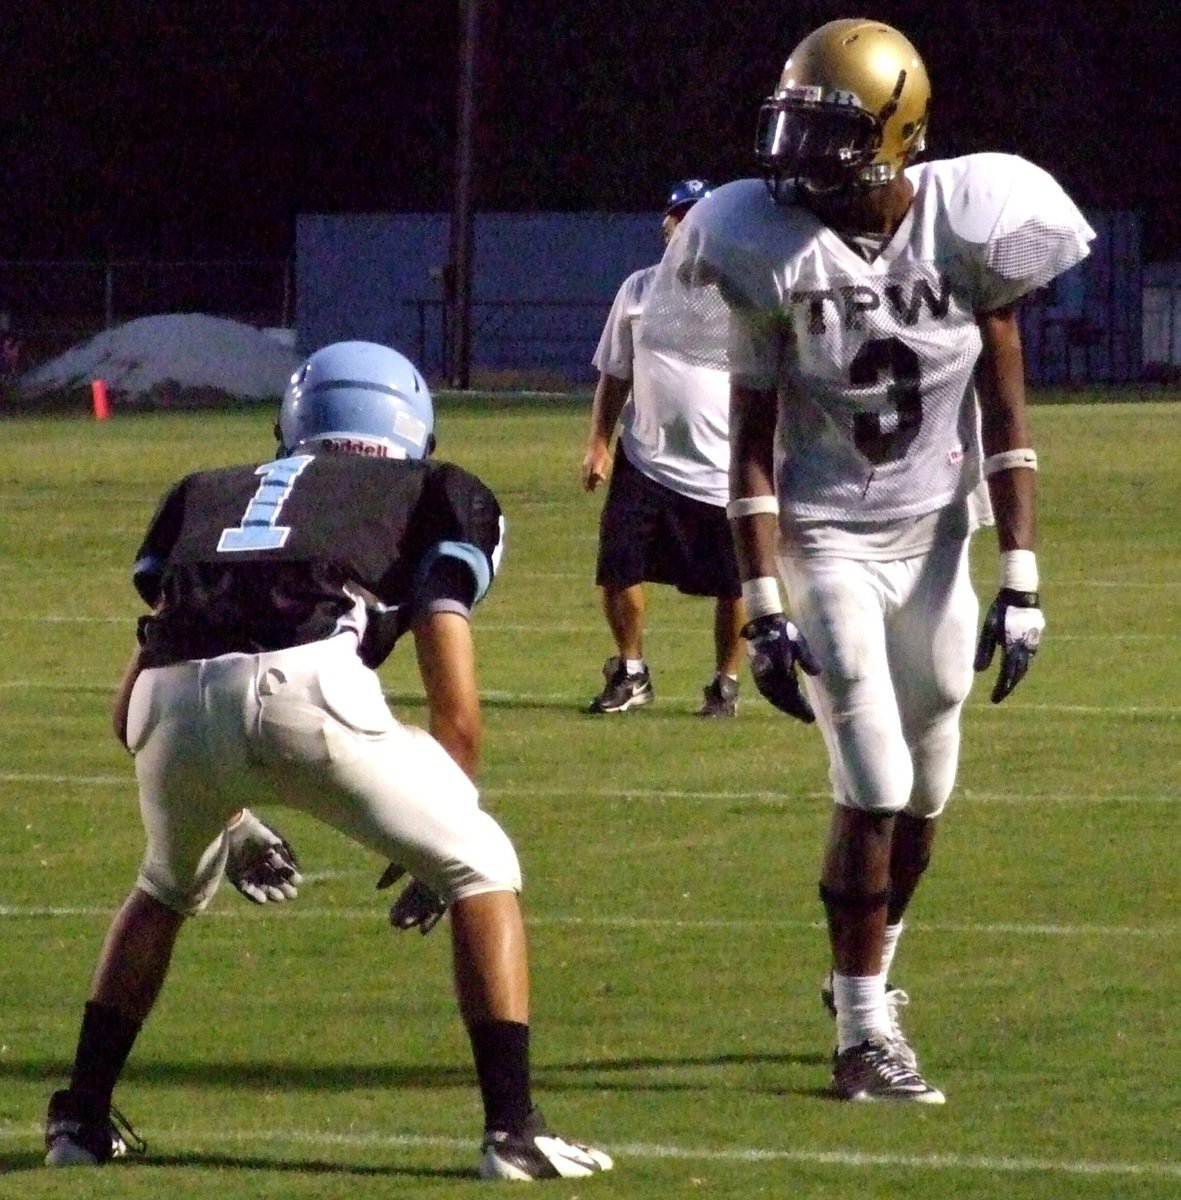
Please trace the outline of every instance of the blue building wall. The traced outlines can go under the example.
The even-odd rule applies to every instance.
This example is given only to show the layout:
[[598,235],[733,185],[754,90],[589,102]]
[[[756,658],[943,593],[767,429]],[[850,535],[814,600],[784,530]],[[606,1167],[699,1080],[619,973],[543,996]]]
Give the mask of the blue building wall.
[[[472,371],[547,373],[576,384],[595,378],[590,360],[617,286],[629,272],[656,261],[661,251],[659,214],[546,213],[534,214],[481,213],[475,218],[472,326]],[[430,377],[440,377],[446,364],[442,271],[450,247],[448,214],[376,214],[359,216],[301,215],[296,220],[296,318],[297,342],[302,352],[343,338],[365,338],[393,344],[415,359]],[[1035,383],[1069,385],[1131,381],[1142,375],[1142,273],[1139,219],[1135,213],[1089,213],[1098,235],[1090,258],[1022,306],[1028,378]]]
[[1021,310],[1027,376],[1035,383],[1054,385],[1127,382],[1142,378],[1142,310],[1143,274],[1140,219],[1134,212],[1088,213],[1088,219],[1097,234],[1089,258],[1057,280],[1045,291],[1027,299]]
[[[628,273],[658,260],[662,248],[659,214],[478,214],[475,224],[471,363],[482,368],[551,371],[577,382],[595,377],[590,360],[616,289]],[[300,215],[296,230],[296,324],[298,344],[303,352],[341,338],[364,338],[391,343],[416,359],[428,375],[438,375],[445,366],[442,268],[449,254],[449,217],[443,213],[360,216]]]

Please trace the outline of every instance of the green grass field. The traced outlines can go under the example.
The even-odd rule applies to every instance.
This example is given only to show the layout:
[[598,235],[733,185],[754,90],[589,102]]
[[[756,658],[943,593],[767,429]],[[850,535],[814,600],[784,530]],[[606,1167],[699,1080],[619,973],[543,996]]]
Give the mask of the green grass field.
[[[824,1097],[833,1032],[816,994],[827,960],[815,883],[830,801],[819,734],[773,712],[745,679],[739,719],[707,724],[692,716],[710,667],[709,602],[651,589],[649,647],[658,704],[620,719],[583,716],[610,646],[592,580],[599,499],[578,490],[584,404],[442,401],[439,452],[476,470],[498,491],[510,525],[503,572],[475,620],[487,724],[483,800],[514,837],[524,865],[535,982],[535,1090],[554,1127],[614,1152],[613,1175],[544,1186],[560,1197],[1132,1198],[1181,1196],[1181,978],[1180,791],[1181,479],[1175,462],[1181,406],[1148,402],[1038,407],[1042,580],[1049,635],[1030,676],[1003,706],[989,705],[982,681],[968,704],[960,783],[893,974],[912,996],[906,1020],[929,1075],[949,1096],[945,1109],[840,1105]],[[128,567],[161,490],[180,472],[268,454],[270,412],[4,420],[0,507],[0,802],[0,1197],[209,1197],[424,1198],[475,1195],[479,1105],[449,988],[447,934],[395,935],[373,885],[384,864],[300,815],[270,813],[296,844],[310,879],[293,906],[258,910],[227,889],[184,934],[162,999],[115,1097],[151,1146],[146,1160],[93,1172],[48,1172],[40,1166],[45,1099],[67,1074],[88,979],[109,916],[132,882],[142,843],[131,766],[108,732],[108,697],[130,650],[138,608]],[[410,653],[400,652],[382,671],[395,711],[413,723],[425,719]],[[987,600],[995,587],[995,543],[987,531],[974,547],[978,592]]]

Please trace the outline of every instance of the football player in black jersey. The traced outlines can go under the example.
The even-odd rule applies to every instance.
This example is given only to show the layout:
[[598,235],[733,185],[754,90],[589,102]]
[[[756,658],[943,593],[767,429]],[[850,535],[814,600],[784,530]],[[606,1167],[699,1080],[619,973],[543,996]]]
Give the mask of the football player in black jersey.
[[[136,883],[110,927],[91,986],[69,1087],[51,1097],[46,1129],[47,1165],[98,1165],[127,1150],[111,1101],[116,1082],[165,979],[175,940],[185,919],[207,906],[223,875],[228,849],[227,822],[246,804],[288,805],[315,816],[391,862],[381,885],[407,871],[415,881],[392,915],[396,923],[428,925],[449,907],[456,996],[470,1039],[485,1112],[480,1176],[513,1179],[585,1176],[612,1167],[607,1154],[552,1135],[531,1100],[529,1063],[529,978],[517,856],[504,830],[479,807],[475,782],[483,733],[469,615],[491,584],[500,561],[504,524],[496,497],[477,477],[452,464],[433,460],[433,403],[424,379],[403,355],[371,342],[343,342],[316,351],[293,375],[279,411],[277,456],[270,461],[189,474],[167,491],[148,529],[134,567],[134,585],[152,612],[140,619],[138,645],[115,697],[115,733],[134,756],[147,844]],[[407,630],[412,634],[430,715],[430,733],[403,725],[389,711],[375,669]]]

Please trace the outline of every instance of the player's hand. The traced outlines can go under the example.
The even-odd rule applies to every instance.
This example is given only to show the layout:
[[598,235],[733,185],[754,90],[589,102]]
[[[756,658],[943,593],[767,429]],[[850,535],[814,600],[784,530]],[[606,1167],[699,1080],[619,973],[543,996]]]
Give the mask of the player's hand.
[[611,461],[610,447],[605,443],[601,442],[593,442],[588,448],[582,464],[581,476],[583,489],[592,493],[602,481],[606,479],[610,471]]
[[[426,885],[413,878],[390,908],[389,916],[390,922],[398,930],[407,930],[417,927],[424,937],[432,930],[447,910],[448,904]],[[405,869],[392,862],[375,885],[380,890],[387,888],[406,874]]]
[[1002,653],[999,673],[991,693],[992,703],[999,703],[1010,694],[1025,675],[1039,646],[1045,623],[1037,592],[1024,592],[1003,588],[998,592],[984,619],[975,654],[974,669],[979,672],[989,669],[998,646]]
[[366,623],[358,649],[359,656],[364,664],[375,671],[391,654],[397,641],[406,630],[407,620],[402,606],[392,608],[379,605],[375,602],[366,606]]
[[751,672],[760,693],[778,709],[806,723],[814,723],[815,717],[811,704],[801,689],[796,667],[813,676],[819,674],[820,668],[797,627],[781,613],[771,613],[748,622],[742,629],[742,635],[747,641]]
[[249,809],[244,809],[227,827],[228,851],[225,876],[241,894],[256,904],[296,899],[298,886],[304,882],[294,850],[281,834],[261,821]]

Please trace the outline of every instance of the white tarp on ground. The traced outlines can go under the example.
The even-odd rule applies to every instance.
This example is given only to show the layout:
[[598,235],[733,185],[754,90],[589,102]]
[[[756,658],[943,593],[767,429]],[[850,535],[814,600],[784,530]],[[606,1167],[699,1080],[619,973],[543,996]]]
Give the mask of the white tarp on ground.
[[288,380],[300,360],[294,349],[271,331],[262,331],[248,324],[201,314],[168,314],[137,319],[100,334],[20,377],[17,390],[30,397],[52,391],[88,386],[100,378],[111,391],[129,397],[192,392],[217,392],[248,399],[273,400],[281,396]]

